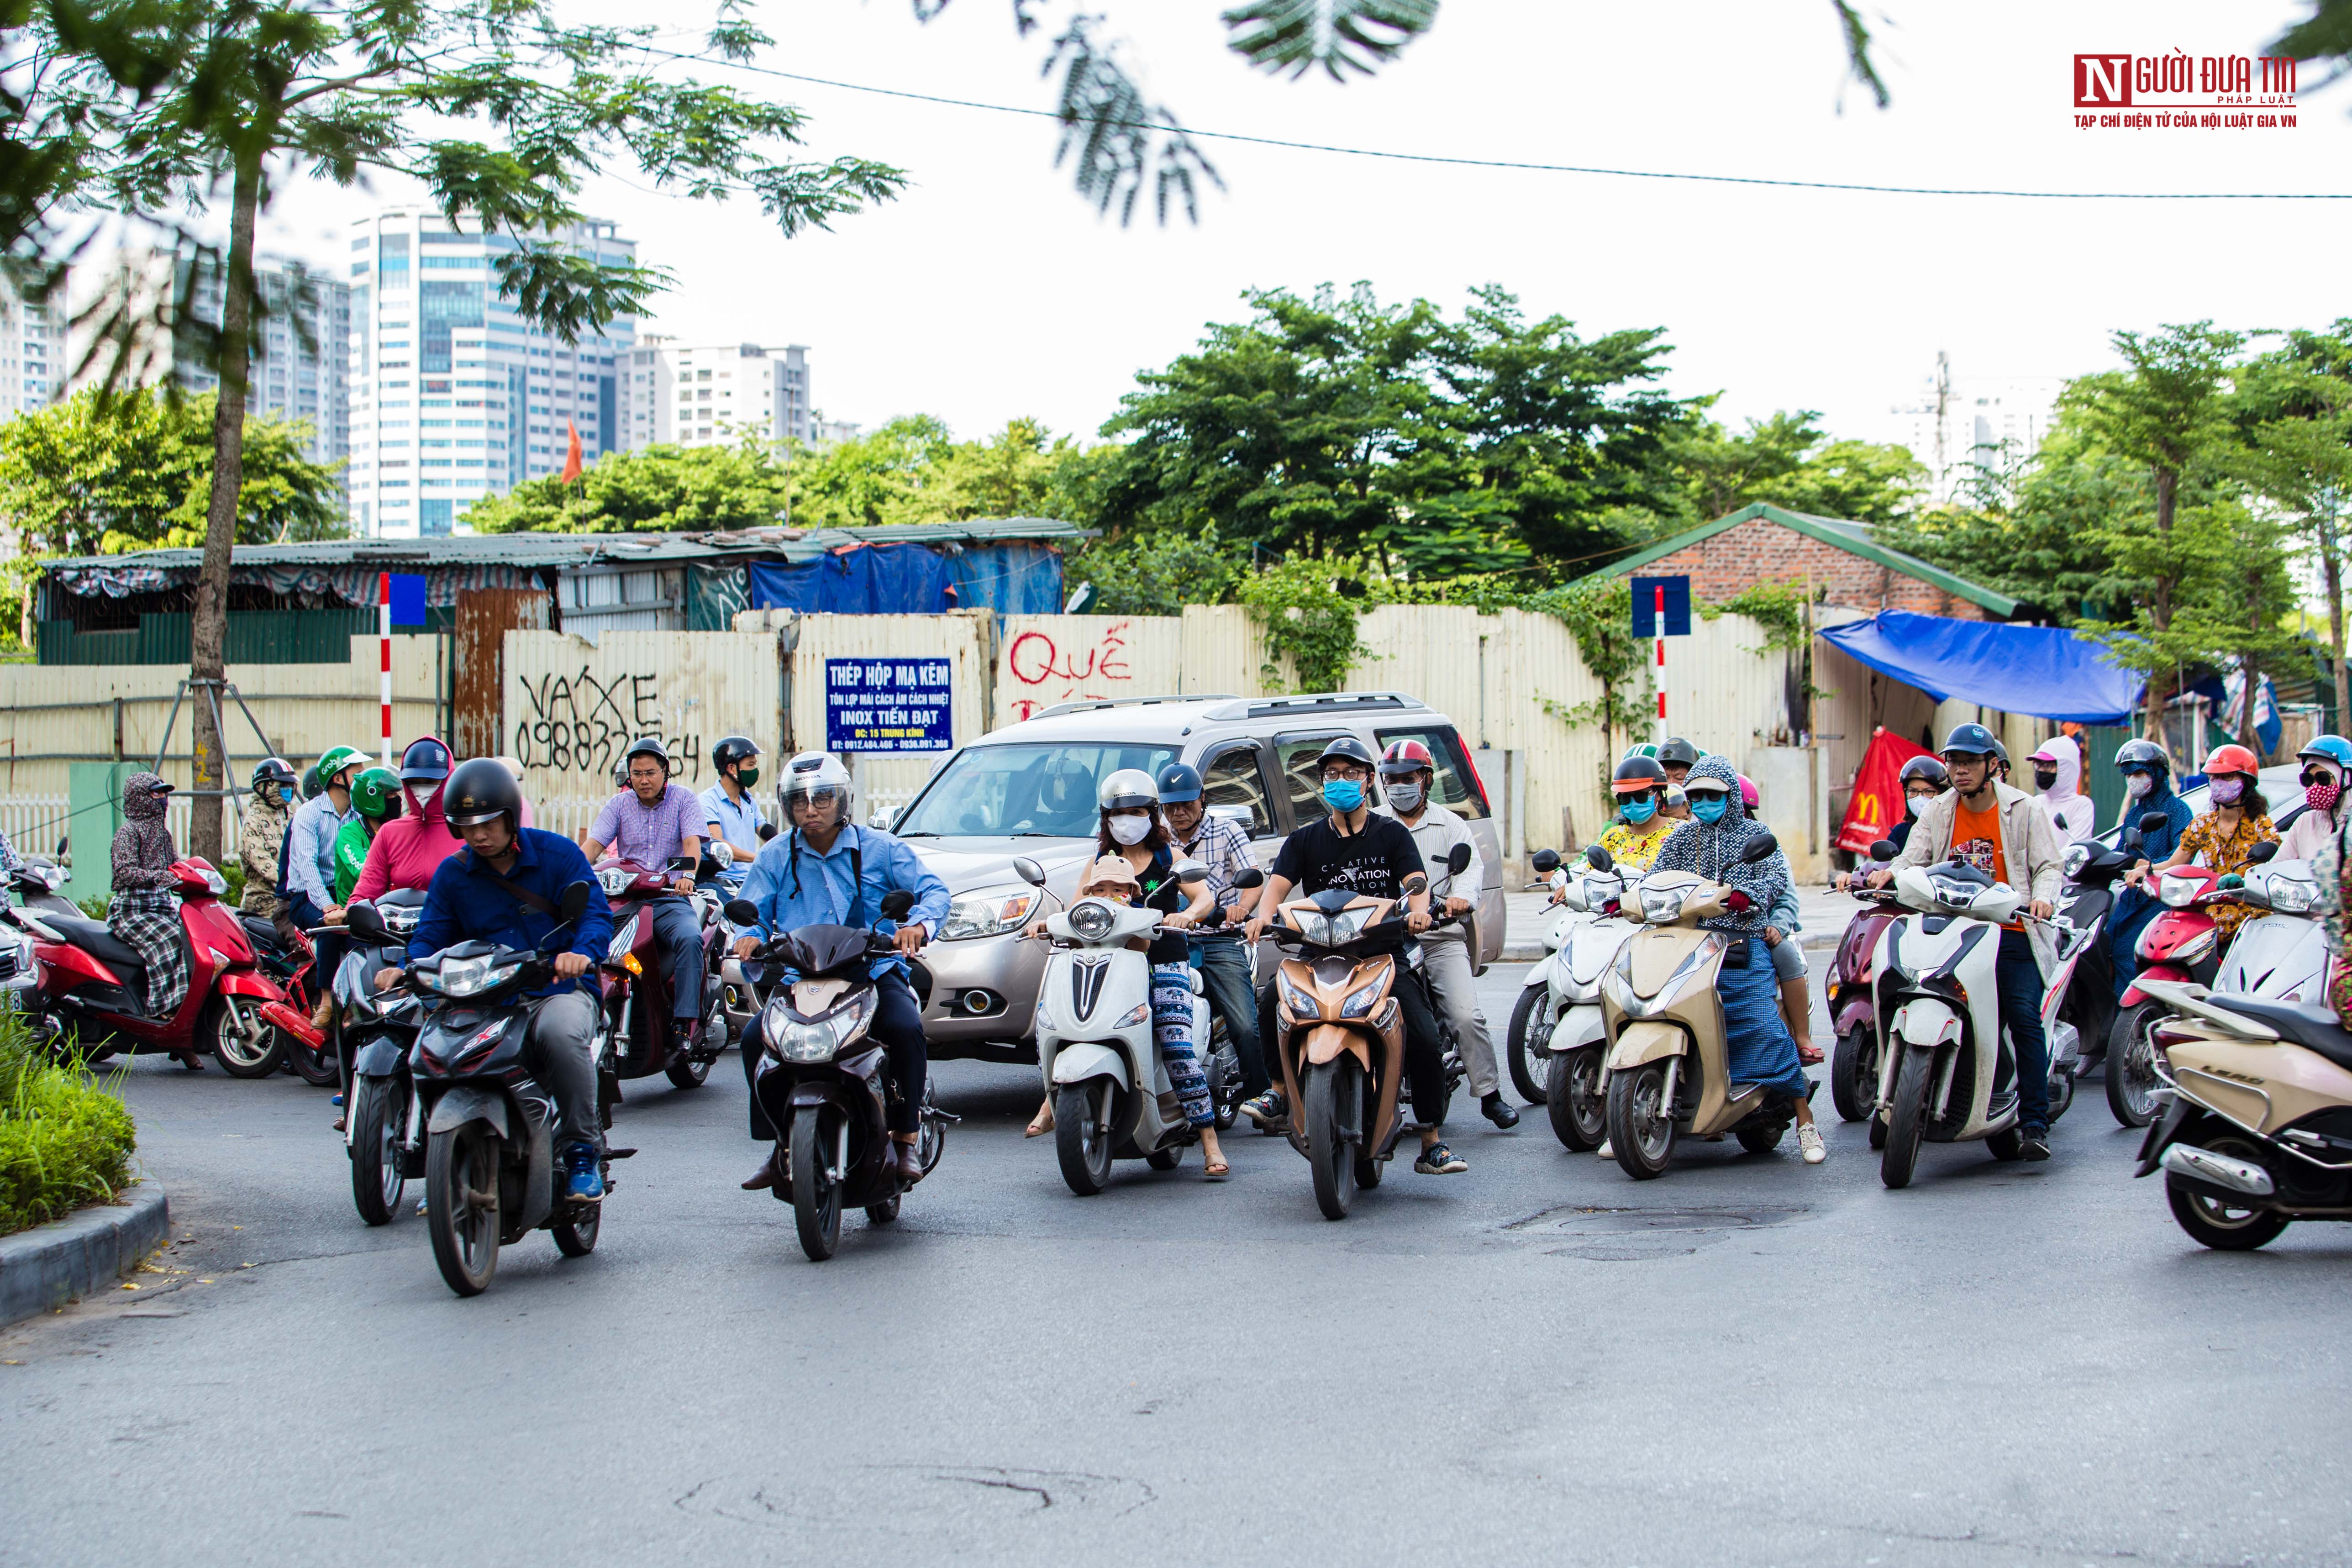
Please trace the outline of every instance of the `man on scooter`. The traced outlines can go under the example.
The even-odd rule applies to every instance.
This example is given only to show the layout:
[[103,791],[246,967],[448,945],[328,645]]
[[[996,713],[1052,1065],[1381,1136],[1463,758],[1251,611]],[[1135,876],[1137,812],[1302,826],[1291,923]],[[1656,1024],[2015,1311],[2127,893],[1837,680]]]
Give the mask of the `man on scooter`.
[[[887,1069],[896,1094],[888,1117],[898,1175],[910,1184],[922,1177],[918,1141],[929,1069],[919,1001],[908,979],[908,960],[930,940],[950,910],[948,887],[903,841],[882,830],[848,824],[852,780],[842,762],[828,752],[803,752],[787,763],[781,794],[792,826],[761,847],[740,895],[759,909],[758,931],[736,941],[737,956],[751,956],[764,938],[818,923],[870,928],[880,916],[881,900],[894,889],[912,892],[915,905],[895,932],[896,953],[871,962],[877,1007],[869,1035],[887,1048]],[[749,1101],[751,1137],[777,1145],[741,1187],[749,1192],[771,1188],[779,1178],[783,1146],[753,1093]],[[747,1085],[752,1084],[762,1047],[761,1022],[755,1017],[740,1046]]]
[[699,863],[702,840],[712,830],[702,800],[691,790],[670,782],[670,760],[660,739],[646,737],[633,742],[624,757],[629,786],[613,796],[600,812],[581,847],[592,865],[609,852],[648,868],[665,868],[673,858],[685,858],[688,866],[673,879],[673,892],[646,902],[673,1003],[671,1036],[673,1049],[690,1044],[700,1025],[705,963],[701,926],[696,909],[685,896],[694,892],[694,867]]
[[713,833],[708,849],[719,867],[713,879],[725,897],[738,894],[763,842],[761,832],[767,821],[753,790],[759,781],[759,748],[750,737],[738,734],[723,737],[712,748],[711,758],[718,781],[699,795]]
[[[1352,736],[1341,736],[1326,746],[1316,763],[1328,815],[1285,838],[1246,932],[1252,944],[1262,938],[1276,910],[1295,886],[1309,894],[1335,888],[1374,898],[1406,901],[1408,931],[1416,936],[1430,926],[1427,889],[1404,899],[1402,882],[1425,869],[1419,847],[1402,823],[1371,812],[1367,794],[1376,763],[1369,748]],[[1442,1142],[1441,1131],[1448,1094],[1437,1024],[1423,989],[1408,967],[1391,992],[1402,1010],[1404,1031],[1404,1070],[1421,1133],[1422,1150],[1413,1169],[1423,1174],[1461,1173],[1468,1166]],[[1281,1116],[1280,1091],[1269,1091],[1274,1113]]]
[[[2021,871],[2032,919],[2049,920],[2061,879],[2059,850],[2046,814],[2034,805],[2034,797],[1997,782],[1998,744],[1983,725],[1959,724],[1947,736],[1941,752],[1953,787],[1922,807],[1907,842],[1893,865],[1871,872],[1868,884],[1882,888],[1893,879],[1895,868],[1957,860],[1988,873],[1996,881],[2018,888]],[[1996,970],[2000,1016],[2015,1050],[2023,1157],[2031,1162],[2048,1159],[2047,1049],[2040,1017],[2043,989],[2042,971],[2021,921],[2002,928]]]
[[1172,837],[1177,858],[1197,860],[1207,868],[1209,890],[1215,904],[1223,908],[1226,923],[1205,935],[1186,932],[1191,961],[1199,971],[1212,1009],[1224,1021],[1242,1076],[1244,1093],[1254,1101],[1269,1091],[1271,1083],[1261,1047],[1250,953],[1242,942],[1239,923],[1256,907],[1261,889],[1234,889],[1234,879],[1255,866],[1248,837],[1237,824],[1208,814],[1202,797],[1204,786],[1201,773],[1190,764],[1179,762],[1164,765],[1155,781],[1161,814]]
[[[2167,820],[2156,831],[2144,835],[2142,855],[2156,865],[2171,858],[2194,815],[2170,788],[2168,758],[2158,744],[2137,738],[2119,748],[2113,762],[2125,779],[2126,795],[2121,824],[2127,827],[2156,813]],[[2115,994],[2118,1002],[2137,973],[2137,942],[2161,908],[2151,888],[2132,885],[2119,889],[2107,934]]]
[[[557,1100],[556,1153],[566,1193],[573,1201],[600,1202],[604,1191],[600,1168],[602,1140],[593,1043],[599,1015],[596,996],[581,985],[610,946],[613,931],[610,906],[595,886],[592,866],[571,840],[558,834],[519,826],[522,806],[520,786],[499,761],[485,758],[464,762],[448,778],[442,796],[448,832],[466,845],[436,869],[407,951],[412,963],[464,941],[479,940],[531,952],[554,930],[563,892],[572,882],[587,883],[592,893],[565,948],[551,959],[555,976],[531,1007],[524,1063]],[[403,969],[387,967],[376,974],[377,989],[388,989],[403,978]]]

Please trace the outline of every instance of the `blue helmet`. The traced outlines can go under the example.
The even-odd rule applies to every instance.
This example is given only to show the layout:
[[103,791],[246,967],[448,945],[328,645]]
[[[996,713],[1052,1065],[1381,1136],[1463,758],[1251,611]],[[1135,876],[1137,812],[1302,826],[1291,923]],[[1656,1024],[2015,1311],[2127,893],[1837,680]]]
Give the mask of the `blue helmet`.
[[1964,723],[1955,727],[1947,736],[1939,749],[1942,754],[1948,756],[1956,753],[2005,756],[2005,751],[1988,729],[1977,723]]
[[1163,805],[1198,801],[1203,793],[1203,781],[1199,772],[1189,764],[1180,762],[1171,762],[1160,770],[1156,780],[1159,802]]
[[2315,760],[2329,761],[2340,769],[2352,773],[2352,742],[2340,736],[2328,734],[2316,737],[2296,753],[2298,762]]

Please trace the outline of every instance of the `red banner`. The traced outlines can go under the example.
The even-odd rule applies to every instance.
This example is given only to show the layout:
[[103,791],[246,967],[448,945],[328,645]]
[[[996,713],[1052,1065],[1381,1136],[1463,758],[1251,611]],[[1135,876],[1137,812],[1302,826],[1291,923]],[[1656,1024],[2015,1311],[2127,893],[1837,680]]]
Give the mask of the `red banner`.
[[1912,758],[1932,754],[1881,727],[1874,733],[1856,776],[1848,808],[1837,838],[1838,847],[1858,855],[1867,855],[1872,846],[1885,837],[1903,816],[1903,794],[1898,776],[1902,766]]

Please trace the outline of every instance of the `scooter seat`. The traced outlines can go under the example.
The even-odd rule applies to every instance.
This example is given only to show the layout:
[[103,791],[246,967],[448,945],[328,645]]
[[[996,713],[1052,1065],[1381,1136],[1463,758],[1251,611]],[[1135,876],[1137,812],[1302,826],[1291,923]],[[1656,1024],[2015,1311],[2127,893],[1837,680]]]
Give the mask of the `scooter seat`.
[[281,954],[288,946],[279,934],[274,921],[257,915],[242,915],[239,921],[257,951]]
[[103,962],[126,981],[143,974],[145,964],[142,955],[115,936],[106,923],[81,918],[43,914],[43,922],[56,931],[70,943]]
[[2226,1012],[2239,1013],[2271,1026],[2282,1037],[2315,1051],[2342,1068],[2352,1070],[2352,1032],[2346,1031],[2333,1009],[2323,1006],[2233,994],[2225,998],[2216,995],[2208,999]]

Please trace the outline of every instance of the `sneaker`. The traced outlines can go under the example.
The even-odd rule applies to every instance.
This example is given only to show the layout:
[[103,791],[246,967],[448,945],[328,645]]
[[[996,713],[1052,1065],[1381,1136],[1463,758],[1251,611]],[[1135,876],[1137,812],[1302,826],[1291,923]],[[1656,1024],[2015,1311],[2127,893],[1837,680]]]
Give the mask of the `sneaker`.
[[1520,1118],[1517,1110],[1506,1102],[1497,1091],[1485,1096],[1481,1102],[1481,1110],[1498,1129],[1508,1130],[1517,1126]]
[[1426,1174],[1456,1173],[1466,1172],[1468,1164],[1441,1142],[1423,1148],[1413,1167],[1416,1173]]
[[1248,1117],[1264,1131],[1274,1131],[1286,1121],[1286,1103],[1280,1089],[1271,1089],[1244,1103],[1240,1109],[1241,1114]]
[[1613,1159],[1613,1146],[1605,1137],[1595,1152],[1596,1157],[1603,1159]]
[[2021,1132],[2021,1152],[2023,1159],[2028,1162],[2046,1161],[2051,1157],[2046,1129],[2028,1128]]
[[1798,1127],[1798,1144],[1803,1163],[1810,1164],[1819,1164],[1826,1160],[1826,1148],[1818,1124],[1810,1123]]
[[600,1168],[600,1155],[593,1144],[580,1143],[572,1146],[567,1152],[567,1197],[577,1202],[601,1202],[604,1195],[604,1185]]

